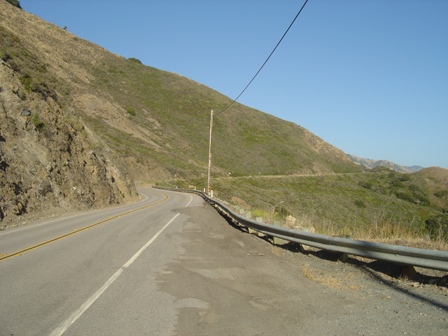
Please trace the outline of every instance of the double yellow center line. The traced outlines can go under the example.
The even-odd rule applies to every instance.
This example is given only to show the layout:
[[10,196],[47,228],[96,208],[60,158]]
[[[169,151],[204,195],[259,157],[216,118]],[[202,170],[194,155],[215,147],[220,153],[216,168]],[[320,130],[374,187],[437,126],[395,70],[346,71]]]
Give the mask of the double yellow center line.
[[165,194],[163,199],[145,206],[128,211],[115,216],[113,216],[95,223],[75,230],[48,240],[34,245],[12,253],[8,254],[0,254],[0,261],[2,261],[12,257],[20,255],[24,253],[59,240],[91,228],[112,220],[144,209],[157,205],[164,202],[169,198]]

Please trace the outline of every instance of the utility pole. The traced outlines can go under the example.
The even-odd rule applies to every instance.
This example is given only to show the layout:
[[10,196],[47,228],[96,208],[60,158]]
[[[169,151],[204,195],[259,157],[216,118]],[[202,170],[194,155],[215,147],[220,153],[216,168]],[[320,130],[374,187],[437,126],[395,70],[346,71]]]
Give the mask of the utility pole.
[[212,154],[211,150],[212,146],[212,138],[213,120],[213,110],[211,110],[210,121],[210,127],[209,146],[209,153],[208,170],[207,189],[207,194],[210,195],[210,188],[211,170]]

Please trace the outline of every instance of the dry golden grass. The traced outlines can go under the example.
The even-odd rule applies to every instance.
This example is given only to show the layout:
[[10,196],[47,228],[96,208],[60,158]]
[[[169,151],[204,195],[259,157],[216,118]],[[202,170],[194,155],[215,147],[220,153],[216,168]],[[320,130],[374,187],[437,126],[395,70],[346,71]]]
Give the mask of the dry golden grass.
[[347,290],[358,290],[363,287],[354,284],[352,275],[344,273],[345,274],[340,274],[336,272],[331,273],[331,274],[326,271],[320,270],[314,267],[309,264],[305,264],[302,269],[302,274],[307,278],[311,280],[319,283],[330,288],[342,289]]
[[448,251],[448,243],[441,239],[431,239],[420,232],[416,231],[414,227],[407,225],[385,221],[386,222],[376,223],[368,227],[361,227],[345,228],[342,230],[332,226],[319,229],[319,233],[331,236],[345,236],[352,239],[397,245],[434,250]]

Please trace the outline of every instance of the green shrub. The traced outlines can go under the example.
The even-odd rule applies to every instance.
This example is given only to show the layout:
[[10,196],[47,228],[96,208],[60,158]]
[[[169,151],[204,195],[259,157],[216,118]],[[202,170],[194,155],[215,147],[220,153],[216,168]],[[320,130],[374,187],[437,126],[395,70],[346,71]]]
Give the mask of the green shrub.
[[135,58],[129,58],[130,61],[135,63],[142,64],[142,63],[139,59]]
[[428,206],[430,205],[430,201],[425,195],[421,194],[414,194],[414,203],[424,206]]
[[426,220],[425,222],[425,226],[432,240],[439,240],[448,241],[448,215],[444,214],[440,214],[442,215],[435,216]]
[[398,198],[406,201],[411,202],[413,203],[413,199],[412,196],[406,193],[402,192],[398,192],[396,195]]
[[128,106],[126,110],[130,115],[135,116],[136,116],[136,111],[134,107],[130,106],[129,108]]
[[44,99],[51,98],[59,103],[57,92],[62,93],[68,97],[70,91],[69,87],[60,81],[50,73],[47,70],[48,65],[41,62],[36,55],[31,52],[24,46],[19,38],[2,27],[0,27],[0,58],[9,65],[9,67],[19,75],[19,79],[26,93],[33,92],[40,94]]
[[421,194],[415,194],[417,193],[411,194],[413,195],[403,192],[399,192],[395,194],[398,198],[412,203],[424,206],[426,206],[430,205],[430,201],[429,200],[425,195]]
[[359,186],[369,190],[372,189],[373,186],[372,183],[365,181],[359,181],[358,184]]
[[408,189],[414,192],[412,193],[419,193],[423,194],[423,191],[417,186],[413,184],[410,184],[408,188],[410,188]]
[[274,214],[278,214],[280,217],[285,218],[291,214],[285,207],[281,206],[276,206],[274,210]]
[[25,91],[21,88],[20,88],[17,94],[18,96],[21,100],[25,100],[26,99],[26,95]]
[[40,117],[38,113],[32,113],[31,118],[30,116],[31,121],[36,128],[36,129],[40,131],[41,130],[45,127],[45,125],[40,119]]
[[12,5],[21,9],[23,8],[21,6],[19,0],[5,0]]
[[19,80],[22,84],[27,92],[30,92],[31,90],[31,83],[32,81],[31,76],[27,75],[29,74],[25,74],[21,76],[20,75]]
[[441,191],[434,193],[434,197],[435,196],[439,198],[447,197],[448,195],[448,190],[444,190],[442,191]]
[[265,218],[267,217],[267,215],[266,211],[259,209],[254,209],[250,212],[252,212],[252,216],[256,218],[256,217],[260,217]]

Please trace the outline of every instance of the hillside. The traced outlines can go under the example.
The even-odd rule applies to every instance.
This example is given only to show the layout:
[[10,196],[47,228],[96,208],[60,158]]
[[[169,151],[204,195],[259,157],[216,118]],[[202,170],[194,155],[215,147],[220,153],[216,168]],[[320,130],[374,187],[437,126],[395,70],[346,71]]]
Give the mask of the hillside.
[[137,196],[134,182],[202,188],[206,185],[208,153],[210,110],[214,110],[212,188],[217,196],[269,220],[280,221],[290,214],[297,219],[297,226],[313,226],[318,232],[337,235],[343,234],[365,239],[397,239],[405,236],[436,241],[448,241],[448,174],[446,169],[427,168],[415,173],[403,174],[381,166],[368,170],[350,160],[346,154],[300,126],[236,103],[224,113],[219,113],[232,101],[228,97],[180,75],[145,66],[137,59],[118,56],[65,30],[0,0],[0,228],[15,223],[75,210],[106,206],[130,201]]
[[380,167],[371,172],[309,176],[258,176],[239,178],[223,178],[216,180],[217,196],[251,213],[255,217],[259,216],[269,222],[284,220],[286,216],[291,215],[297,220],[292,227],[313,228],[319,233],[331,235],[347,235],[354,238],[366,240],[373,240],[433,248],[429,242],[448,242],[448,170],[441,168],[427,168],[413,174],[396,172],[388,168]]
[[[51,204],[66,208],[88,206],[102,206],[106,203],[115,203],[135,194],[132,180],[150,182],[172,178],[197,179],[206,176],[210,109],[218,112],[226,107],[231,100],[217,92],[185,77],[146,66],[134,58],[126,59],[78,37],[65,30],[0,0],[0,17],[2,93],[1,139],[2,181],[0,198],[3,205],[3,217],[12,217],[40,210],[39,204],[52,197]],[[350,172],[361,171],[342,152],[300,126],[238,104],[221,114],[217,113],[214,122],[213,155],[213,176],[233,176]],[[46,190],[38,202],[33,197],[40,188]],[[94,184],[109,187],[107,192],[92,189]],[[28,206],[18,206],[24,196]],[[27,185],[27,190],[13,187],[20,184]],[[20,116],[23,110],[31,111],[29,116]],[[97,175],[101,170],[103,178]]]

